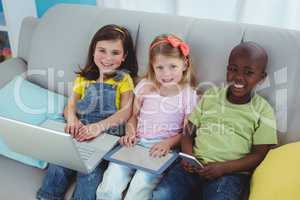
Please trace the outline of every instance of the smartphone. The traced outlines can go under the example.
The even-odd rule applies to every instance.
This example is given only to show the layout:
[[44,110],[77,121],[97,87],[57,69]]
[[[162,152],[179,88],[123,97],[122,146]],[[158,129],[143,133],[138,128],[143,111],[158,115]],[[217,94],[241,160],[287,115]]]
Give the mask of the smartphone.
[[203,168],[204,166],[201,162],[197,160],[194,156],[180,152],[179,155],[182,159],[186,161],[190,164],[196,167],[198,167]]

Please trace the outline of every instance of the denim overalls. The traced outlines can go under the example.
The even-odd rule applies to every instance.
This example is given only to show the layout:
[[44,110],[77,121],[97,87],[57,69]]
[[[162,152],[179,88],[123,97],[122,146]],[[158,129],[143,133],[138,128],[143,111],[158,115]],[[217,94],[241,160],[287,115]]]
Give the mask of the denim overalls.
[[[116,90],[117,84],[113,85],[104,83],[93,83],[88,85],[85,90],[85,94],[84,98],[78,101],[76,107],[79,118],[83,124],[89,124],[101,121],[101,120],[105,119],[115,113],[117,109],[115,102],[116,96]],[[123,131],[124,129],[122,125],[110,128],[106,131],[110,134],[119,136],[123,135]],[[118,72],[113,79],[118,82],[123,79],[124,75],[123,72]]]
[[[117,84],[113,85],[102,83],[90,83],[85,89],[85,94],[84,98],[78,101],[76,106],[79,119],[84,124],[88,124],[98,122],[112,115],[117,111],[116,103],[116,92]],[[76,174],[76,171],[52,164],[50,163],[42,185],[37,194],[37,198],[41,198],[54,200],[63,200],[66,192],[71,182],[71,177]],[[77,172],[76,185],[74,192],[72,196],[72,200],[96,200],[96,190],[102,179],[103,174],[107,166],[107,161],[101,161],[99,165],[95,169],[95,170],[88,174]],[[117,135],[122,135],[124,129],[122,125],[110,128],[106,131],[110,134]],[[119,72],[115,75],[114,79],[117,83],[124,78],[124,72]]]

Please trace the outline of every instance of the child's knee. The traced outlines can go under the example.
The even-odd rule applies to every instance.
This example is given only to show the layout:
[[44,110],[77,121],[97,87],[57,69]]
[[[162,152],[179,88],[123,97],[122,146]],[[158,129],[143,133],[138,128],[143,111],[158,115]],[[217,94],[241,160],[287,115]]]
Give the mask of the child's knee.
[[166,200],[170,199],[171,191],[168,187],[160,187],[156,188],[152,193],[152,197],[151,200]]
[[134,184],[141,185],[147,185],[151,184],[149,185],[154,185],[156,186],[161,179],[162,177],[162,175],[158,175],[149,173],[143,171],[139,171],[139,169],[135,174],[133,180],[131,181],[136,183]]
[[131,176],[132,172],[131,171],[128,167],[120,165],[114,163],[110,163],[104,174],[104,181],[106,180],[110,180],[114,182],[119,182],[119,180],[127,179]]
[[100,199],[121,199],[122,193],[126,188],[130,180],[132,175],[134,172],[130,168],[120,165],[112,163],[110,163],[106,171],[105,171],[102,183],[99,186],[97,190],[97,198]]

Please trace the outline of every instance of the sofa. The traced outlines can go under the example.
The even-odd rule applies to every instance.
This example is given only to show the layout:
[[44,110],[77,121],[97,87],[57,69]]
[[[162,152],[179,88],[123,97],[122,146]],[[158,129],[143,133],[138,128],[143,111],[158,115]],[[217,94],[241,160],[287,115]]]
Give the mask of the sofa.
[[[119,24],[128,28],[133,36],[137,53],[139,68],[139,76],[143,76],[147,68],[148,51],[149,45],[155,36],[164,33],[173,33],[183,38],[190,45],[192,61],[200,89],[204,90],[213,84],[218,85],[224,84],[227,61],[230,51],[233,47],[242,41],[253,41],[258,43],[268,51],[269,61],[267,70],[268,76],[265,82],[257,88],[257,92],[266,97],[275,109],[278,128],[279,146],[300,140],[300,95],[297,83],[300,72],[300,32],[263,26],[194,18],[179,16],[122,10],[80,5],[60,4],[48,10],[42,18],[38,19],[30,17],[24,19],[20,32],[18,51],[17,56],[0,64],[0,89],[18,75],[26,76],[27,80],[42,87],[66,96],[70,94],[74,77],[78,67],[84,65],[86,58],[90,39],[99,27],[108,24]],[[42,181],[45,170],[40,169],[23,164],[0,155],[0,200],[30,200],[35,199],[35,194]],[[38,142],[33,139],[33,143]]]

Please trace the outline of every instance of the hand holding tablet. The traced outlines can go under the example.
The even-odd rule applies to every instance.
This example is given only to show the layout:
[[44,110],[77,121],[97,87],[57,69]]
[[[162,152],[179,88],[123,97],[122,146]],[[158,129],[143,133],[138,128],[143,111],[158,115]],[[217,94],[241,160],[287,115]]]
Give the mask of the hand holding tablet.
[[179,155],[180,157],[191,165],[198,168],[203,168],[204,166],[201,162],[197,160],[194,156],[180,152]]

